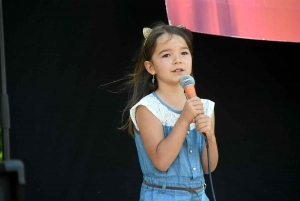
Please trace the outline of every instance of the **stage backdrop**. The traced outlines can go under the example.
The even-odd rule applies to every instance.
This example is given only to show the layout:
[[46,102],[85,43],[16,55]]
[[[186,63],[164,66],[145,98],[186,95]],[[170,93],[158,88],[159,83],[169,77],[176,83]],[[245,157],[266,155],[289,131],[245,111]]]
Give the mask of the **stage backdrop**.
[[[142,29],[159,20],[168,23],[165,1],[159,0],[89,0],[83,1],[59,0],[3,0],[4,13],[7,83],[10,106],[11,128],[11,158],[24,162],[26,183],[25,201],[138,201],[143,177],[134,140],[128,133],[117,129],[121,124],[121,112],[128,98],[128,92],[112,93],[123,86],[121,82],[101,88],[97,86],[123,78],[126,72],[133,72],[135,53],[143,42]],[[300,64],[300,60],[294,51],[300,48],[300,43],[251,40],[197,33],[193,33],[194,38],[193,65],[193,72],[196,82],[195,86],[199,97],[215,101],[216,133],[220,158],[217,169],[211,174],[217,201],[290,201],[300,200],[299,186],[300,182],[300,137],[299,133],[300,127],[300,98],[298,94],[300,81],[297,68]],[[212,200],[211,185],[209,177],[205,175],[207,196]]]
[[300,42],[300,0],[166,0],[166,5],[169,23],[172,25],[183,24],[191,30],[196,32],[217,35],[252,39],[278,41]]

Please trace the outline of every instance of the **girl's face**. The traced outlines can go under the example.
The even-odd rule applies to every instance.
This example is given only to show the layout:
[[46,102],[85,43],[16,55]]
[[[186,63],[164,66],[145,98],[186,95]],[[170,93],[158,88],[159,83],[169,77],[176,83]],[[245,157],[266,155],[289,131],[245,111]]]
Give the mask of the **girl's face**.
[[190,75],[192,68],[192,57],[189,49],[185,41],[181,36],[173,34],[171,35],[166,33],[157,38],[157,45],[152,56],[151,61],[145,61],[144,65],[150,74],[155,75],[159,83],[163,82],[167,84],[172,84],[176,83],[177,85],[180,81],[180,78],[184,75]]

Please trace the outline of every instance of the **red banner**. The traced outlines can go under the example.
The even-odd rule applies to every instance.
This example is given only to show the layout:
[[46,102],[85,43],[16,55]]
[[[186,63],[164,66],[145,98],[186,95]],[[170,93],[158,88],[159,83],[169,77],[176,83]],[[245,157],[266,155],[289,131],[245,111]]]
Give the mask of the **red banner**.
[[300,0],[165,0],[169,24],[174,25],[182,24],[189,29],[195,32],[232,37],[265,40],[291,42],[300,42]]

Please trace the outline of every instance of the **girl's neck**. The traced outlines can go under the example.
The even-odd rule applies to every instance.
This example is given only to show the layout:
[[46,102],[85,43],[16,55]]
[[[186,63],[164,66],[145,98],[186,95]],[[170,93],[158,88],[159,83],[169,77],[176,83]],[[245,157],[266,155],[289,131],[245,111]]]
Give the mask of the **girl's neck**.
[[177,84],[173,83],[173,84],[166,83],[161,81],[161,82],[158,83],[158,87],[157,91],[159,91],[159,92],[171,95],[182,94],[184,91],[185,90],[181,87],[179,81]]
[[172,90],[171,88],[170,90],[166,89],[162,89],[158,88],[156,91],[157,94],[161,96],[164,96],[169,97],[175,99],[179,99],[177,98],[183,97],[184,93],[184,90],[182,89]]
[[186,101],[186,97],[183,90],[179,84],[179,87],[176,88],[160,87],[155,91],[158,96],[167,104],[174,109],[178,110],[182,110],[184,105]]

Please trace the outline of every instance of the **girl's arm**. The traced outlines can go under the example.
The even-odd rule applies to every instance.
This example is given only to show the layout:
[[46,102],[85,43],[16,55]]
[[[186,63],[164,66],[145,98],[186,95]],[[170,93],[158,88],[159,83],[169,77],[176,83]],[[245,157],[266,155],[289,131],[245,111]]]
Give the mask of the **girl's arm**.
[[181,114],[174,126],[170,134],[165,138],[162,125],[159,119],[152,114],[145,106],[138,106],[136,113],[136,118],[143,144],[148,155],[150,159],[156,168],[161,171],[166,171],[170,166],[177,156],[183,144],[190,124],[193,120],[198,114],[203,113],[203,105],[198,97],[193,97],[187,101]]
[[[200,116],[196,118],[196,126],[199,132],[204,133],[206,133],[207,138],[209,146],[210,157],[210,161],[211,173],[215,170],[218,163],[218,149],[215,134],[215,116],[213,111],[211,118],[209,116],[203,115],[198,115]],[[203,168],[205,174],[209,174],[208,167],[208,163],[207,152],[206,143],[205,145],[201,156],[201,160]]]

